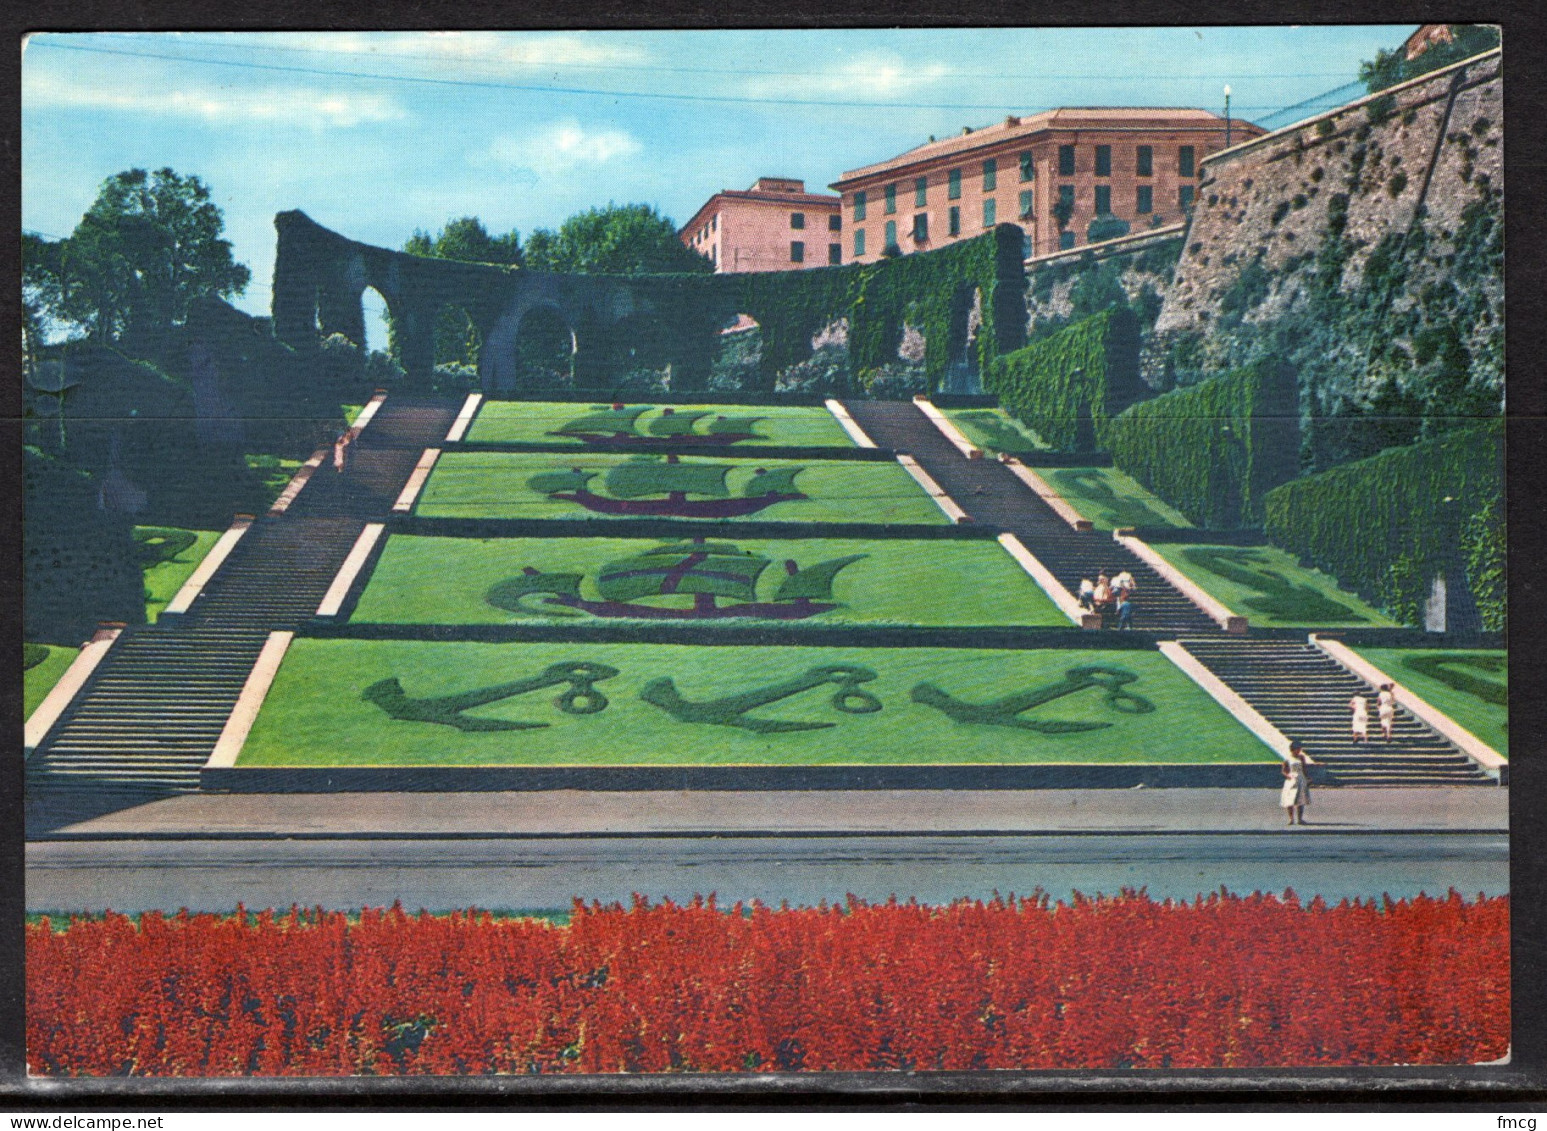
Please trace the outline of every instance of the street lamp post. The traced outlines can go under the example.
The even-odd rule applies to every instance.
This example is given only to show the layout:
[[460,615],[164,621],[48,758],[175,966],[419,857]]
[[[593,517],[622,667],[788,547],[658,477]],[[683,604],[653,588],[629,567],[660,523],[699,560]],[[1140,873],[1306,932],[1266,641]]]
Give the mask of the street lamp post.
[[1231,144],[1231,123],[1230,106],[1231,88],[1228,84],[1224,86],[1225,106],[1225,147],[1229,148]]

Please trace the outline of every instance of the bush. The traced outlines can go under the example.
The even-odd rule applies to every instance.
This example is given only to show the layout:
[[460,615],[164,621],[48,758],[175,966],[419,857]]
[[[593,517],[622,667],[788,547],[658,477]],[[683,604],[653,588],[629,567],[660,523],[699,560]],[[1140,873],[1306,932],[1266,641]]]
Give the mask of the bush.
[[1505,627],[1502,422],[1492,421],[1335,468],[1277,488],[1265,500],[1266,531],[1269,539],[1383,606],[1396,618],[1418,624],[1431,578],[1453,571],[1458,555],[1487,630],[1502,631]]
[[1092,447],[1108,419],[1148,392],[1138,375],[1138,318],[1125,306],[1096,315],[1022,349],[999,357],[985,373],[984,388],[998,397],[1003,408],[1055,448],[1069,450]]

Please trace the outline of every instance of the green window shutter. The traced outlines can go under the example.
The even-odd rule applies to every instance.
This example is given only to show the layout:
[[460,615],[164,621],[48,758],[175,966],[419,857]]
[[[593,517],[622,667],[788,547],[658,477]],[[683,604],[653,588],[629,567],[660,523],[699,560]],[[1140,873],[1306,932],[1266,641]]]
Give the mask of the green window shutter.
[[991,158],[984,161],[983,166],[983,192],[989,192],[995,191],[997,179],[997,163],[996,159]]
[[1147,214],[1153,212],[1153,187],[1149,185],[1142,185],[1137,187],[1136,200],[1136,211],[1141,214]]
[[898,247],[896,222],[888,220],[885,226],[885,233],[884,250]]
[[1059,145],[1059,175],[1064,176],[1072,176],[1075,172],[1075,145]]
[[993,227],[997,221],[996,214],[996,202],[992,197],[983,201],[983,224],[984,228]]
[[866,219],[866,213],[867,197],[865,191],[861,190],[854,193],[853,208],[853,213],[855,221],[860,221]]
[[887,184],[884,189],[884,210],[886,214],[894,214],[896,211],[896,184]]
[[948,199],[955,200],[961,197],[961,169],[953,169],[948,172]]
[[1111,147],[1107,145],[1097,145],[1095,153],[1095,172],[1097,176],[1111,176]]
[[1111,211],[1111,187],[1107,185],[1097,185],[1095,189],[1095,210],[1098,215],[1109,215]]
[[948,212],[948,227],[949,235],[956,236],[960,234],[961,227],[960,216],[960,208],[957,206],[951,206]]
[[915,206],[920,207],[926,206],[927,201],[927,177],[918,177],[915,181]]
[[1034,171],[1033,152],[1026,151],[1019,154],[1020,181],[1025,182],[1034,180]]
[[857,258],[866,255],[865,240],[865,229],[855,229],[853,243],[854,249],[853,255]]
[[1023,190],[1019,195],[1019,216],[1023,219],[1028,219],[1034,214],[1034,195],[1033,190]]
[[1136,174],[1140,176],[1151,176],[1153,172],[1153,147],[1146,145],[1137,146],[1136,157]]
[[1178,194],[1179,206],[1184,212],[1190,210],[1193,202],[1195,188],[1191,185],[1184,185],[1179,188]]
[[1180,146],[1178,152],[1178,172],[1180,176],[1189,177],[1194,176],[1195,162],[1195,151],[1193,146]]

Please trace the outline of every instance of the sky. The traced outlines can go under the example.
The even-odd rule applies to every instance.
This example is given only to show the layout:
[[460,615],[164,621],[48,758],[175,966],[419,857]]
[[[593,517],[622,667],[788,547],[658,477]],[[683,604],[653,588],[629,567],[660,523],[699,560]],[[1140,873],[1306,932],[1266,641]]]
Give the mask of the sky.
[[[224,214],[236,257],[252,269],[252,284],[232,302],[252,314],[268,313],[275,244],[274,214],[294,207],[355,240],[391,247],[460,216],[478,215],[493,234],[556,227],[572,213],[609,203],[651,203],[680,225],[716,190],[748,188],[758,176],[797,177],[819,192],[845,171],[894,156],[935,136],[1057,106],[1196,106],[1222,113],[1228,84],[1233,115],[1276,127],[1347,100],[1356,91],[1285,114],[1283,109],[1354,82],[1360,62],[1401,43],[1416,25],[1308,26],[1163,28],[366,33],[50,33],[31,36],[24,47],[22,89],[22,228],[54,239],[69,235],[107,177],[123,169],[165,167],[201,177]],[[378,311],[367,330],[373,349],[385,342]]]

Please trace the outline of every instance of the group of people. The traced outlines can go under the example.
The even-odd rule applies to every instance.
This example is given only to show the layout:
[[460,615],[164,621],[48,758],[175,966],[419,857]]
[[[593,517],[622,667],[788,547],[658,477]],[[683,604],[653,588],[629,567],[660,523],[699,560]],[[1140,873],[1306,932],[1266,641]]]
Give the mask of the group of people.
[[1078,592],[1078,601],[1084,609],[1101,614],[1104,624],[1112,623],[1111,618],[1115,616],[1115,626],[1120,629],[1132,629],[1135,610],[1134,596],[1136,589],[1136,584],[1131,572],[1124,570],[1113,576],[1103,569],[1094,582],[1087,578],[1081,580]]
[[[1384,741],[1392,741],[1396,704],[1393,684],[1388,683],[1381,686],[1376,697],[1378,719]],[[1352,740],[1357,743],[1369,741],[1369,722],[1370,714],[1367,698],[1361,694],[1355,694],[1350,700]]]

